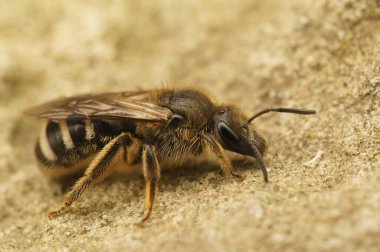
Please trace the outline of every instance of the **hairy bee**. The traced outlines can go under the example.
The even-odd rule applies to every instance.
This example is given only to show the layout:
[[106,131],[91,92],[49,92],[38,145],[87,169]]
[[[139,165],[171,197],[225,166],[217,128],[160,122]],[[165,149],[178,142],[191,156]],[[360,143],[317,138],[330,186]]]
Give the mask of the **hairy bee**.
[[149,218],[157,192],[160,175],[160,162],[171,158],[180,159],[189,155],[198,156],[207,148],[218,158],[220,166],[225,173],[241,180],[241,176],[234,173],[230,160],[225,156],[225,150],[254,157],[262,171],[265,181],[268,181],[267,170],[262,158],[266,150],[266,142],[251,124],[252,120],[261,115],[272,111],[302,114],[315,114],[314,110],[291,109],[287,108],[265,109],[250,117],[245,116],[237,106],[215,104],[205,93],[191,89],[162,89],[148,91],[107,93],[96,95],[86,95],[59,99],[28,110],[26,114],[40,118],[45,119],[46,123],[35,146],[35,154],[42,171],[52,177],[56,178],[77,172],[85,169],[85,173],[74,185],[71,190],[66,196],[63,207],[58,211],[50,213],[51,218],[63,212],[89,187],[108,176],[123,161],[128,167],[141,162],[146,182],[146,204],[147,212],[141,223]]

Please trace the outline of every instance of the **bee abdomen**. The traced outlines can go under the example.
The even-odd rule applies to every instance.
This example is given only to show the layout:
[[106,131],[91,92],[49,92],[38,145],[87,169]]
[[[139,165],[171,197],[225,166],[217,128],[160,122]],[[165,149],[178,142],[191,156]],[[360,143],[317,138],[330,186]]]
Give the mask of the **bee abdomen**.
[[111,140],[123,132],[127,132],[134,133],[135,127],[132,125],[128,125],[116,121],[98,120],[88,120],[78,120],[48,121],[43,128],[35,147],[35,154],[38,161],[41,165],[42,170],[46,171],[50,175],[54,176],[58,174],[70,174],[76,172],[80,169],[85,168],[95,154],[99,151]]
[[[38,161],[41,165],[42,169],[53,175],[56,172],[60,174],[64,169],[66,173],[71,173],[79,169],[78,165],[81,164],[84,166],[89,162],[89,157],[93,156],[105,143],[100,144],[95,141],[96,134],[95,132],[94,125],[90,120],[82,121],[74,120],[76,121],[48,121],[44,126],[35,147],[35,154]],[[88,160],[87,163],[83,161]],[[102,139],[106,141],[108,139]]]

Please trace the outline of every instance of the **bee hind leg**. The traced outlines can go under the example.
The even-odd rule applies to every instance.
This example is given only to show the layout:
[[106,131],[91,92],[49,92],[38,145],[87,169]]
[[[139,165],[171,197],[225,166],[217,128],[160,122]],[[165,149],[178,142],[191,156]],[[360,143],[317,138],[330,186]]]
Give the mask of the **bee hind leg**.
[[127,147],[131,146],[134,142],[134,140],[129,133],[122,133],[107,144],[105,146],[97,155],[90,164],[85,173],[74,185],[69,193],[66,195],[64,205],[58,211],[50,212],[49,215],[50,219],[68,211],[71,204],[80,197],[80,196],[86,189],[109,176],[116,167],[117,164],[124,160],[128,157],[127,153]]
[[144,176],[146,183],[146,206],[147,212],[145,216],[137,225],[142,226],[145,221],[149,218],[153,209],[153,205],[157,194],[158,187],[158,183],[160,176],[160,168],[159,163],[157,159],[155,147],[148,145],[144,145],[143,147],[142,160]]
[[246,179],[242,176],[234,173],[233,168],[231,162],[227,157],[225,153],[223,148],[215,138],[215,137],[210,134],[204,133],[202,136],[206,145],[211,151],[213,153],[217,156],[220,166],[225,173],[232,176],[238,181],[240,182]]

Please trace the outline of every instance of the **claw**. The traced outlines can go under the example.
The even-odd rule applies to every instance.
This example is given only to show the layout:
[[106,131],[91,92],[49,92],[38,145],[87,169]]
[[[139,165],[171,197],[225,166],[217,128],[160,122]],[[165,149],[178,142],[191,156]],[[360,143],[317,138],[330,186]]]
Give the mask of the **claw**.
[[141,222],[136,223],[136,227],[137,226],[141,228],[143,227],[146,220],[150,217],[151,211],[152,210],[149,210],[145,217],[140,221]]
[[242,182],[246,179],[245,178],[244,176],[233,173],[232,172],[233,177],[237,180],[237,182],[241,183]]
[[66,205],[62,206],[59,210],[55,211],[49,212],[48,216],[49,220],[51,220],[57,217],[70,211],[71,209],[72,208]]

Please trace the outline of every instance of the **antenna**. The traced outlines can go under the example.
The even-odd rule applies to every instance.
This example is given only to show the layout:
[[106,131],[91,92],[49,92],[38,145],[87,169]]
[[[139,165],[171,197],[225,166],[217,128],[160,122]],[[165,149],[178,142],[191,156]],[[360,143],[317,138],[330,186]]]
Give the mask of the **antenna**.
[[264,114],[271,112],[276,112],[289,113],[298,114],[309,115],[314,114],[317,112],[314,110],[301,109],[291,108],[267,108],[258,112],[252,116],[247,120],[246,124],[250,124],[254,119]]

